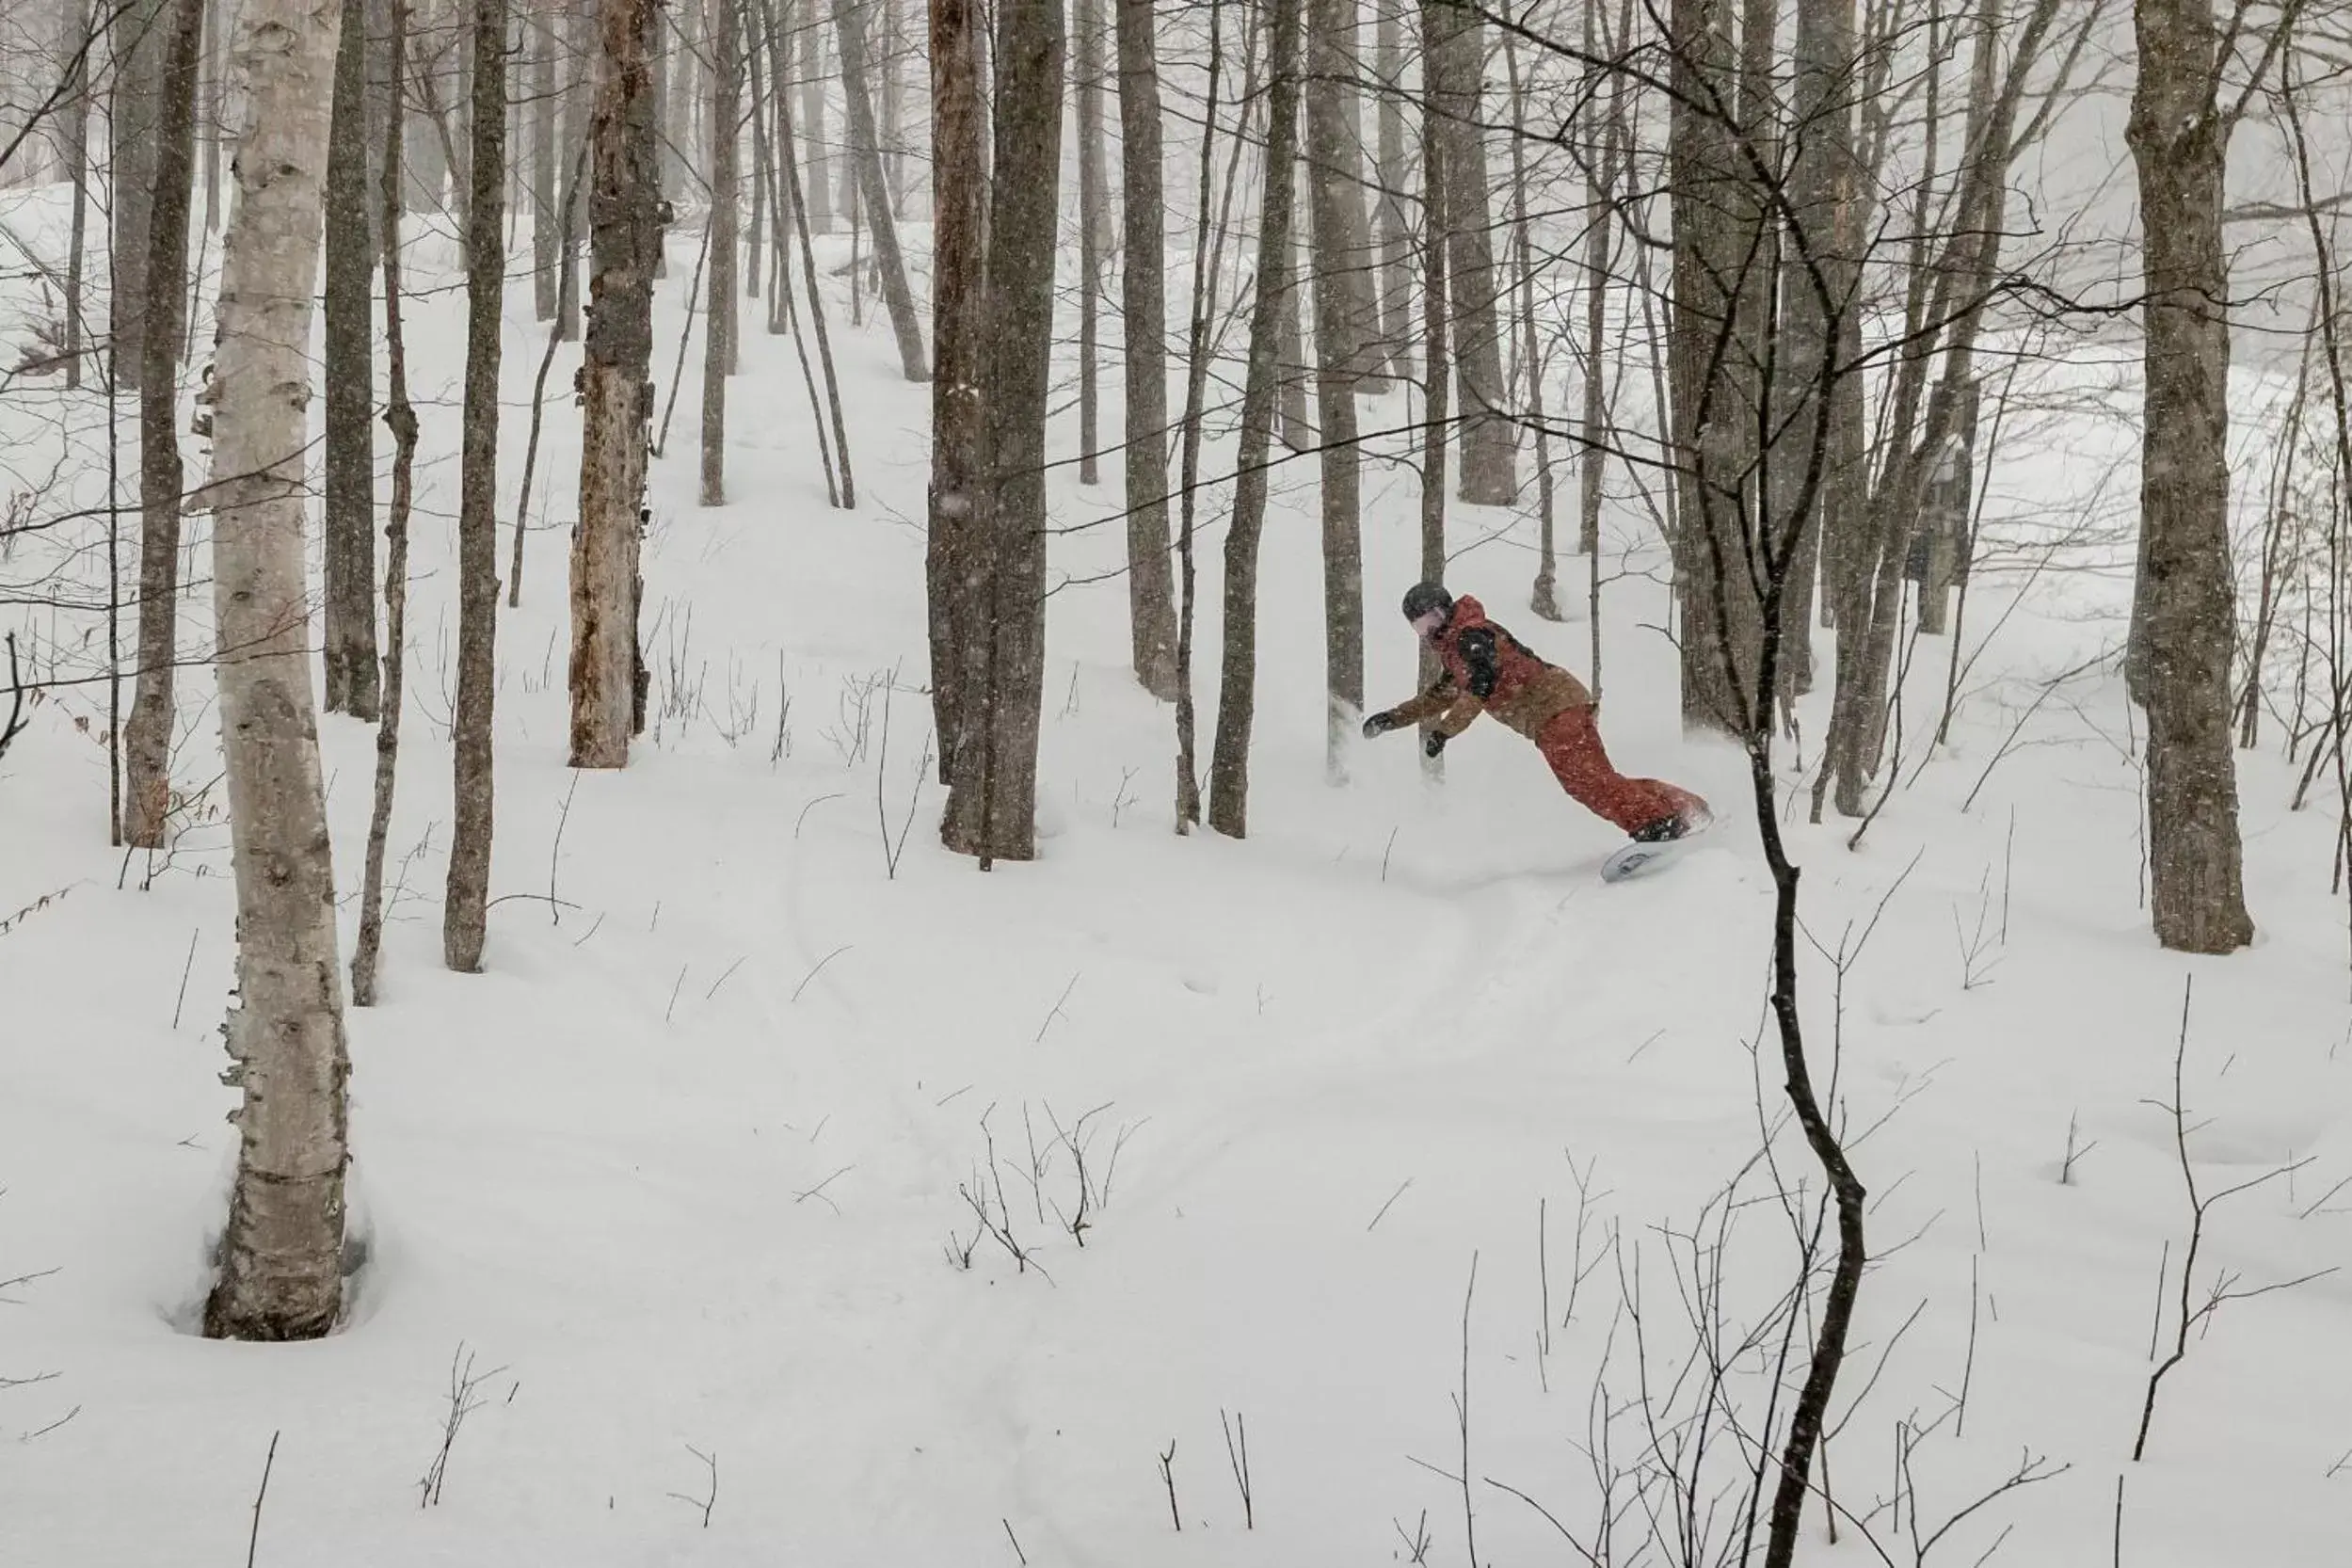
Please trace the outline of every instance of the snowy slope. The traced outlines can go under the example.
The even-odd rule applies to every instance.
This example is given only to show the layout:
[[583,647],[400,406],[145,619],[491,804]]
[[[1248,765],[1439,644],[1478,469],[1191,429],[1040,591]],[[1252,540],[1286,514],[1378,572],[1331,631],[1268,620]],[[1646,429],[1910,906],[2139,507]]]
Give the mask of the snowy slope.
[[[747,333],[726,509],[695,506],[692,395],[658,471],[647,569],[658,728],[626,774],[573,777],[564,765],[564,584],[574,420],[551,407],[522,608],[500,628],[498,861],[488,974],[440,968],[459,303],[446,293],[416,305],[411,361],[430,408],[383,1004],[351,1016],[358,1288],[345,1332],[303,1348],[212,1345],[186,1333],[232,1148],[216,1032],[232,963],[224,830],[198,824],[160,875],[104,850],[104,757],[72,723],[104,697],[61,691],[0,769],[0,916],[63,892],[0,936],[0,1276],[35,1272],[0,1310],[0,1377],[57,1376],[0,1392],[0,1432],[54,1431],[0,1451],[0,1560],[44,1567],[235,1560],[274,1433],[260,1563],[1329,1564],[1464,1560],[1464,1431],[1479,1562],[1574,1563],[1595,1538],[1597,1432],[1620,1469],[1688,1448],[1693,1270],[1736,1337],[1791,1280],[1791,1226],[1758,1153],[1766,1126],[1791,1194],[1819,1189],[1783,1118],[1763,1004],[1770,902],[1739,757],[1680,739],[1656,560],[1609,558],[1606,732],[1620,762],[1709,793],[1724,825],[1670,873],[1605,890],[1596,872],[1615,835],[1565,802],[1524,744],[1489,725],[1454,745],[1439,789],[1403,740],[1362,749],[1344,790],[1322,779],[1320,572],[1306,466],[1282,471],[1266,549],[1252,840],[1171,834],[1171,722],[1123,673],[1125,598],[1112,527],[1056,540],[1041,860],[984,876],[935,847],[920,574],[927,393],[897,382],[886,331],[836,322],[862,495],[855,514],[826,508],[789,341]],[[2073,574],[1979,583],[1965,699],[1951,738],[1852,850],[1786,803],[1813,940],[1853,964],[1806,957],[1805,1017],[1858,1142],[1875,1256],[1829,1452],[1842,1545],[1811,1521],[1802,1562],[1897,1560],[2033,1453],[2066,1470],[1972,1514],[1928,1560],[2070,1567],[2108,1559],[2119,1473],[2133,1568],[2346,1561],[2352,1282],[2340,1275],[2225,1308],[2166,1383],[2148,1462],[2129,1465],[2163,1259],[2177,1282],[2187,1213],[2167,1113],[2184,979],[2197,982],[2184,1079],[2206,1191],[2296,1160],[2309,1166],[2215,1210],[2198,1266],[2266,1285],[2344,1258],[2351,1169],[2344,911],[2327,888],[2332,809],[2286,812],[2294,774],[2270,751],[2243,760],[2255,951],[2192,964],[2156,951],[2138,903],[2137,781],[2120,689],[2089,674],[2035,706],[2042,683],[2116,635],[2117,584]],[[1367,573],[1375,696],[1407,692],[1414,652],[1387,608],[1416,558],[1410,472],[1371,471]],[[1581,667],[1585,631],[1527,616],[1528,524],[1463,513],[1455,579],[1543,651]],[[1995,504],[2024,536],[2060,493],[2129,501],[2133,477],[2084,458],[2115,432],[2041,426],[2021,440]],[[360,865],[372,731],[333,718],[323,729],[342,885]],[[509,296],[505,490],[516,484],[539,344],[526,287]],[[486,1377],[451,1452],[439,1507],[420,1509],[459,1349]],[[1944,648],[1929,639],[1913,669],[1906,779],[1943,692]],[[1658,1544],[1621,1480],[1613,1562],[1679,1560]],[[184,784],[217,771],[200,676],[190,675]],[[1896,1422],[1937,1423],[1966,1387],[1967,1415],[1919,1444],[1897,1517]],[[1255,1529],[1246,1529],[1220,1412],[1246,1423]],[[1201,648],[1214,650],[1220,529],[1203,533]],[[1063,471],[1053,503],[1064,524],[1116,511]],[[1710,1496],[1751,1463],[1720,1428],[1702,1464]],[[1036,1265],[981,1236],[961,1188],[980,1194]],[[1064,1229],[1080,1184],[1064,1132],[1088,1158],[1084,1246]],[[1756,1421],[1768,1368],[1742,1363],[1732,1384]],[[682,326],[675,280],[660,305],[665,344]],[[2071,1119],[2088,1151],[2060,1184]]]

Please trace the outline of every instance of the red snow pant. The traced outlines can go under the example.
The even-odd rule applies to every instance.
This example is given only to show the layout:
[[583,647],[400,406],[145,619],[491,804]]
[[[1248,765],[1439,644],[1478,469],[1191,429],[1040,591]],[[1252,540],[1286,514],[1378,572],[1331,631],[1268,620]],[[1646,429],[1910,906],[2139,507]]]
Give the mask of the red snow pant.
[[1544,726],[1536,743],[1565,792],[1577,802],[1628,834],[1694,808],[1703,812],[1706,809],[1703,798],[1660,780],[1628,777],[1618,772],[1608,757],[1597,726],[1596,706],[1584,705],[1564,709]]

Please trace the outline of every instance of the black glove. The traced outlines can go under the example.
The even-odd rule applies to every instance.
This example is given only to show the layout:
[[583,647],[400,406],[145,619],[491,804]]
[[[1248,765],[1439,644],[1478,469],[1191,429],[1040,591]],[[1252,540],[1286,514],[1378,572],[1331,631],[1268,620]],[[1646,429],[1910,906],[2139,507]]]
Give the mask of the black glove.
[[1381,712],[1367,717],[1362,726],[1362,734],[1368,740],[1372,739],[1400,728],[1399,723],[1390,712]]
[[1433,729],[1429,732],[1424,744],[1425,756],[1433,759],[1438,758],[1446,747],[1449,737],[1443,731]]

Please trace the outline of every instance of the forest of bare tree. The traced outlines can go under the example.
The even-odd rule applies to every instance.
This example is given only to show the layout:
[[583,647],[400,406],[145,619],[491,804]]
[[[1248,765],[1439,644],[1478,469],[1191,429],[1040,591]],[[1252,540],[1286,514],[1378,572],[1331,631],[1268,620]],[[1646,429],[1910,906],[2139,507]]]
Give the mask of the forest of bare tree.
[[[61,1326],[128,1298],[197,1339],[506,1338],[455,1361],[423,1503],[438,1509],[462,1426],[530,1405],[525,1312],[483,1311],[463,1279],[570,1275],[552,1235],[627,1234],[564,1299],[594,1324],[611,1288],[681,1340],[662,1435],[660,1512],[717,1531],[786,1373],[701,1362],[752,1321],[837,1368],[1020,1359],[1066,1335],[1085,1375],[946,1374],[956,1436],[1020,1458],[952,1461],[957,1529],[892,1551],[1159,1561],[1114,1530],[1258,1529],[1241,1399],[1296,1560],[1723,1564],[1978,1560],[2206,1563],[2229,1509],[2142,1462],[2255,1422],[2277,1539],[2341,1538],[2341,1508],[2273,1477],[2304,1438],[2240,1314],[2341,1331],[2352,956],[2351,4],[2333,0],[0,0],[0,981],[21,1103],[1,1134],[0,1310],[46,1312],[36,1355],[117,1353]],[[62,1452],[43,1528],[63,1552],[102,1473],[151,1462],[94,1394],[19,1416],[78,1375],[0,1353],[0,1424]],[[907,1317],[901,1226],[959,1272],[1044,1283],[1080,1318]],[[845,1454],[950,1439],[894,1394],[807,1459],[844,1517],[882,1522]],[[381,1392],[254,1362],[238,1441]],[[612,1380],[658,1377],[636,1325],[574,1345],[560,1430],[576,1435]],[[1095,1459],[1029,1451],[1115,1408],[1155,1434],[1106,1503]],[[1239,1242],[1114,1263],[1127,1225],[1192,1206]],[[146,1342],[144,1399],[216,1409]],[[130,1137],[217,1156],[217,1179],[116,1147]],[[107,1526],[124,1551],[161,1550],[163,1509]],[[1176,1392],[1219,1419],[1176,1457]],[[630,1512],[604,1468],[564,1479]]]

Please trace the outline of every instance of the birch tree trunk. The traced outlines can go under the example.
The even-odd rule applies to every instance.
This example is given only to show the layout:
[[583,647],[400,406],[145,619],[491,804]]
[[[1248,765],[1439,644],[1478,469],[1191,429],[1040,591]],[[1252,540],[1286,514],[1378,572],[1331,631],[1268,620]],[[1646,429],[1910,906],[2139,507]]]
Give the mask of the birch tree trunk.
[[852,147],[850,152],[862,191],[886,304],[892,325],[905,380],[919,384],[930,380],[920,320],[904,262],[870,91],[871,63],[861,0],[835,0],[834,8]]
[[369,164],[367,152],[365,0],[344,0],[334,80],[328,165],[325,292],[324,707],[373,722],[380,702],[375,570],[372,283],[374,273],[366,186]]
[[659,12],[658,0],[602,0],[591,150],[591,280],[582,382],[584,409],[579,515],[571,555],[570,761],[573,767],[618,768],[628,760],[638,651],[639,555],[652,396],[652,255],[660,242],[655,179],[658,169],[649,56]]
[[184,312],[194,140],[195,88],[204,0],[172,0],[162,28],[151,42],[157,55],[152,197],[148,216],[148,253],[143,272],[149,302],[140,338],[142,539],[136,695],[123,733],[126,795],[124,840],[135,848],[163,848],[169,808],[169,756],[173,731],[181,505],[184,481],[178,443],[177,362]]
[[2134,11],[2138,70],[2126,137],[2138,173],[2145,282],[2145,401],[2141,507],[2144,618],[2141,656],[2149,730],[2146,752],[2153,925],[2161,945],[2175,951],[2224,954],[2251,942],[2254,929],[2245,903],[2228,681],[2236,625],[2229,533],[2230,477],[2227,464],[2230,279],[2221,221],[2226,157],[2235,118],[2217,102],[2223,60],[2211,0],[2140,0]]
[[1129,600],[1133,669],[1144,689],[1164,702],[1176,697],[1176,617],[1170,555],[1164,185],[1159,75],[1152,0],[1115,0],[1122,136],[1124,253],[1121,272],[1125,393],[1125,465]]
[[984,646],[975,714],[966,715],[967,744],[959,744],[948,811],[952,848],[977,855],[984,871],[997,858],[1025,860],[1035,856],[1036,763],[1042,715],[1046,569],[1046,424],[1048,412],[1060,182],[1038,173],[1061,168],[1065,40],[1062,0],[998,0],[994,170],[987,223],[985,324],[994,348],[986,357],[984,548],[989,552],[984,618],[957,630]]
[[303,534],[311,335],[324,214],[324,183],[338,0],[244,0],[233,48],[247,88],[220,284],[214,463],[214,559],[220,713],[237,903],[237,988],[226,1027],[231,1082],[243,1090],[238,1166],[203,1329],[209,1337],[283,1341],[321,1336],[340,1314],[347,1077],[331,861],[310,668]]
[[739,311],[739,131],[744,73],[738,0],[712,0],[713,91],[711,117],[710,276],[704,296],[707,313],[700,431],[700,504],[708,508],[726,504],[725,447],[727,379],[735,367],[734,341]]
[[[964,753],[980,745],[972,715],[978,699],[974,672],[984,662],[972,657],[985,616],[986,550],[981,538],[982,447],[985,419],[986,161],[984,145],[988,115],[979,75],[981,0],[933,0],[930,9],[934,197],[933,337],[936,360],[926,568],[932,680],[941,781],[950,783],[977,766]],[[969,791],[942,822],[943,840],[952,846],[977,838],[978,792]],[[781,160],[794,156],[789,138],[778,151]],[[956,806],[972,814],[958,824]]]
[[1302,0],[1268,0],[1268,126],[1259,248],[1240,425],[1233,512],[1225,545],[1223,664],[1210,768],[1209,826],[1231,838],[1246,837],[1249,749],[1255,712],[1258,559],[1269,488],[1267,463],[1275,425],[1281,315],[1297,313],[1290,285]]
[[471,189],[467,203],[468,341],[460,459],[457,688],[454,708],[455,811],[443,926],[445,964],[454,971],[479,972],[484,950],[494,811],[493,728],[497,602],[496,509],[504,254],[503,200],[505,160],[505,0],[473,0]]

